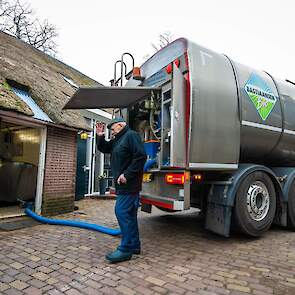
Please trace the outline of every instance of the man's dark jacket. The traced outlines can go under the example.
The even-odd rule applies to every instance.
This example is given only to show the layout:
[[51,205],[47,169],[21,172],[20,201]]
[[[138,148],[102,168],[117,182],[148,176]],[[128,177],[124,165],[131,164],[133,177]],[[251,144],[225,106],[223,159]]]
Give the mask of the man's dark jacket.
[[[132,130],[126,125],[115,137],[115,138],[109,141],[105,141],[104,136],[98,136],[97,146],[98,150],[104,153],[111,153],[111,168],[113,176],[115,183],[116,194],[124,194],[137,193],[141,190],[142,186],[143,167],[146,161],[146,155],[143,144],[140,137],[138,133]],[[127,183],[118,185],[117,181],[118,177],[123,173],[126,179],[127,179]]]

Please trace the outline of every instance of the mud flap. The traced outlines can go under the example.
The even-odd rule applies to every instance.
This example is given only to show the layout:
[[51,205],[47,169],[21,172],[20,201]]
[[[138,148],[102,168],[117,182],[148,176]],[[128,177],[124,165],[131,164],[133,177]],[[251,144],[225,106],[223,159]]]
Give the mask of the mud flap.
[[287,212],[288,208],[286,203],[281,202],[278,207],[278,203],[275,217],[273,221],[273,224],[286,227],[287,225],[287,216],[288,218]]
[[206,216],[206,226],[205,224],[206,229],[218,234],[219,234],[225,237],[229,237],[230,235],[230,228],[231,222],[232,208],[228,206],[221,205],[214,203],[208,203],[207,211]]
[[226,199],[228,189],[228,185],[213,185],[210,190],[208,197],[205,228],[213,232],[221,235],[225,237],[229,237],[230,235],[231,220],[232,212],[232,206],[227,204]]
[[152,211],[152,205],[150,204],[142,203],[141,206],[141,211],[148,213],[151,213]]

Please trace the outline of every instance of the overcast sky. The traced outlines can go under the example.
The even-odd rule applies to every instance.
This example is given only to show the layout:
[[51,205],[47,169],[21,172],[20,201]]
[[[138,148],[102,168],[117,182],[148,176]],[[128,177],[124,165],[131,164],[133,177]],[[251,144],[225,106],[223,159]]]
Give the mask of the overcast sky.
[[295,81],[295,4],[293,0],[283,0],[279,1],[271,0],[234,0],[196,0],[192,1],[178,0],[112,1],[85,0],[81,1],[43,0],[28,0],[39,18],[46,18],[58,27],[59,35],[59,55],[63,61],[105,85],[109,85],[109,81],[113,76],[113,64],[126,50],[135,55],[137,65],[141,64],[145,55],[154,52],[150,43],[156,43],[158,35],[166,31],[170,31],[174,38],[186,37],[212,50],[226,54],[236,61],[255,68],[265,70],[275,76],[283,79],[288,78]]

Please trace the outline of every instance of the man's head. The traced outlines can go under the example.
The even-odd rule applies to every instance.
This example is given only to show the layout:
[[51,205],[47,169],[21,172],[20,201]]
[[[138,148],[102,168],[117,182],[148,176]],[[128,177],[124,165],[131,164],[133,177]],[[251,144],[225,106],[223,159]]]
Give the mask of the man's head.
[[116,136],[126,125],[127,124],[125,120],[122,118],[115,118],[110,121],[110,122],[107,126],[107,128],[111,130],[111,134],[112,136]]

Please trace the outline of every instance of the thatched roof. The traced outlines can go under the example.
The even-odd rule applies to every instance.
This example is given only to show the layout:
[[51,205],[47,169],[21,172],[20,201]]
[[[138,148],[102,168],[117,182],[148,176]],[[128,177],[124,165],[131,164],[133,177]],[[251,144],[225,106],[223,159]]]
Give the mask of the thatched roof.
[[16,84],[26,86],[31,96],[38,105],[50,118],[54,123],[80,129],[87,129],[89,128],[85,120],[80,111],[62,110],[64,105],[75,92],[75,88],[65,81],[64,77],[69,79],[79,86],[101,86],[101,84],[83,74],[69,66],[49,56],[18,39],[0,31],[0,109],[9,110],[21,113],[30,116],[34,115],[32,111],[11,89],[7,81],[14,81]]

